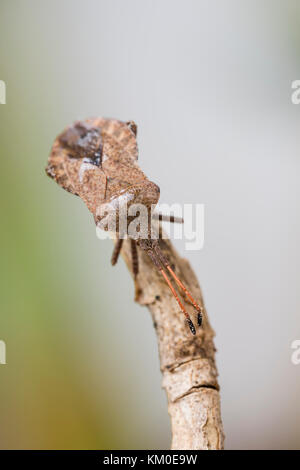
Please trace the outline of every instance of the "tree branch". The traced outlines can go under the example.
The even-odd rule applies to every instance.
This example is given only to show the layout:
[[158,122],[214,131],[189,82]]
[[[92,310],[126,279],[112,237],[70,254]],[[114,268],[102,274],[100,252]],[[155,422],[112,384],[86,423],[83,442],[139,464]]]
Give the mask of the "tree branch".
[[[158,340],[161,370],[163,375],[163,386],[167,392],[169,414],[171,418],[172,434],[172,450],[213,450],[222,449],[224,444],[224,436],[221,416],[219,386],[217,380],[217,370],[215,361],[214,332],[209,323],[205,308],[202,328],[198,328],[196,336],[192,336],[183,316],[179,311],[178,306],[163,278],[153,265],[148,256],[143,250],[139,249],[139,264],[138,285],[140,290],[139,303],[147,306],[151,313]],[[171,263],[175,266],[176,272],[200,303],[204,307],[200,286],[187,260],[180,258],[169,240],[161,240],[160,245],[164,253]],[[129,240],[124,240],[122,255],[131,273],[132,272]],[[187,302],[186,309],[193,315],[193,310]]]

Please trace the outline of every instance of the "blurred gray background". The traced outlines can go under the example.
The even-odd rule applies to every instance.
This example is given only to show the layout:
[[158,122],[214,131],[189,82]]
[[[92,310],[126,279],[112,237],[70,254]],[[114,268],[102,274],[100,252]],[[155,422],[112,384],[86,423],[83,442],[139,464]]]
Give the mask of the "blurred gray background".
[[300,3],[296,1],[260,0],[184,0],[59,0],[2,0],[0,8],[0,78],[7,83],[7,105],[0,105],[1,125],[1,303],[0,338],[7,343],[7,366],[0,366],[0,448],[55,448],[162,449],[170,446],[170,429],[166,400],[161,384],[156,339],[148,311],[133,303],[133,284],[122,261],[114,269],[110,265],[112,242],[97,240],[92,217],[78,199],[60,189],[44,175],[44,168],[54,137],[71,121],[92,116],[104,116],[137,121],[141,168],[161,189],[161,203],[205,203],[205,244],[202,251],[185,252],[183,241],[175,244],[190,261],[200,279],[210,319],[215,331],[227,449],[300,449],[300,367],[291,363],[291,341],[300,339],[299,296],[299,188],[300,107],[291,103],[291,81],[300,78]]

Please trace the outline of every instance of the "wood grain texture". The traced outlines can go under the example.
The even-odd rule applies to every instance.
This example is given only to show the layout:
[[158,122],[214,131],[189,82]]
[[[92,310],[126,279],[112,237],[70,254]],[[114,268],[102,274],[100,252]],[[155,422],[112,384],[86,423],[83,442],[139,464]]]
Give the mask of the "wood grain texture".
[[[224,437],[220,407],[220,397],[215,358],[214,332],[211,327],[204,307],[203,327],[197,331],[196,336],[192,336],[187,325],[184,321],[177,304],[160,274],[153,266],[148,256],[143,250],[139,249],[138,252],[140,269],[137,281],[140,292],[138,303],[147,306],[151,313],[157,336],[159,350],[161,370],[163,377],[163,387],[167,393],[169,414],[171,419],[172,433],[172,450],[216,450],[223,449],[224,443]],[[190,290],[194,293],[200,304],[204,306],[200,287],[196,277],[187,260],[180,257],[175,250],[169,240],[161,240],[160,244],[166,256],[175,267],[176,272]],[[122,250],[122,255],[131,273],[132,273],[130,250],[130,241],[125,239]],[[184,303],[192,318],[195,314],[191,305],[186,302]]]

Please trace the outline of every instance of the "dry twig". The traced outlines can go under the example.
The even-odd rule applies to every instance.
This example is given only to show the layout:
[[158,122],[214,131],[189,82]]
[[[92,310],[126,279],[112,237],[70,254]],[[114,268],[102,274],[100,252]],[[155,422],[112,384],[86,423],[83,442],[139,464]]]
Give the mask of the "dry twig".
[[[222,449],[224,444],[224,436],[220,408],[220,398],[215,359],[215,349],[213,341],[214,332],[209,323],[205,308],[204,312],[203,327],[197,331],[196,336],[192,336],[179,311],[178,306],[162,277],[154,267],[144,250],[139,250],[139,260],[140,268],[138,278],[140,293],[138,301],[141,305],[146,305],[150,310],[157,335],[159,349],[161,369],[163,376],[163,386],[166,391],[169,404],[168,408],[171,419],[172,431],[172,450],[215,450]],[[174,266],[181,279],[200,302],[203,306],[203,299],[198,281],[187,260],[180,258],[169,240],[161,240],[161,247],[167,257]],[[123,245],[122,255],[131,273],[130,241],[126,240]],[[193,316],[193,310],[186,301],[186,307]]]

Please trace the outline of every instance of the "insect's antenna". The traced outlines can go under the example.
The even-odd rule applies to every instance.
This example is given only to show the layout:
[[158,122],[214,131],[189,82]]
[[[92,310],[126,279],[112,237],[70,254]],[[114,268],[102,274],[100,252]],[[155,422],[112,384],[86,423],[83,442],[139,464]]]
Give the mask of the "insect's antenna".
[[122,246],[123,242],[123,240],[122,238],[118,238],[115,244],[111,259],[111,263],[113,266],[117,263]]
[[197,303],[192,296],[188,290],[180,280],[175,273],[171,267],[169,262],[164,255],[158,245],[157,244],[154,248],[156,254],[163,265],[169,272],[175,281],[178,286],[182,289],[191,302],[193,306],[197,313],[197,321],[199,326],[201,326],[202,322],[202,309]]
[[176,300],[182,312],[185,316],[189,327],[193,335],[195,335],[196,331],[193,323],[188,313],[185,309],[181,301],[180,300],[178,295],[172,284],[160,263],[159,259],[153,249],[151,250],[147,250],[147,252],[151,259],[154,264],[161,273],[163,276],[172,293]]

